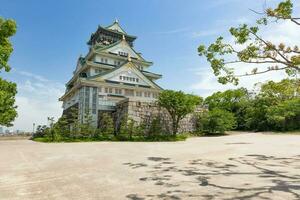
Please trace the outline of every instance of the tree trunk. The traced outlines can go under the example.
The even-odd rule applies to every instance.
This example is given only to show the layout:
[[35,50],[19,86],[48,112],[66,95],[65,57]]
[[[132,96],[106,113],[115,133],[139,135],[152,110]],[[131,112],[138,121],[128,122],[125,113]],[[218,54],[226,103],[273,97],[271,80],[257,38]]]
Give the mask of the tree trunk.
[[173,128],[172,126],[173,130],[173,136],[177,136],[176,135],[178,131],[178,120],[174,118],[173,117],[172,122]]

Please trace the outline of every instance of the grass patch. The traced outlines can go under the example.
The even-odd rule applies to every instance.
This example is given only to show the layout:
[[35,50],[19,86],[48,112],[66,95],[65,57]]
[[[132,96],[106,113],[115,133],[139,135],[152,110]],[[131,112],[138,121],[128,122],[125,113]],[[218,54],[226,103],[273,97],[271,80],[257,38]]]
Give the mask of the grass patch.
[[187,134],[191,137],[212,137],[227,136],[231,134],[226,133],[215,133],[199,132],[195,132],[193,133],[192,133]]
[[45,137],[42,137],[32,138],[33,141],[40,142],[50,143],[57,142],[92,142],[109,141],[120,142],[124,141],[129,142],[166,142],[185,141],[189,135],[185,134],[179,134],[175,136],[171,135],[155,136],[148,137],[140,136],[134,136],[130,137],[126,135],[120,135],[116,136],[110,135],[102,136],[95,138],[63,138],[57,139],[53,141],[49,138]]

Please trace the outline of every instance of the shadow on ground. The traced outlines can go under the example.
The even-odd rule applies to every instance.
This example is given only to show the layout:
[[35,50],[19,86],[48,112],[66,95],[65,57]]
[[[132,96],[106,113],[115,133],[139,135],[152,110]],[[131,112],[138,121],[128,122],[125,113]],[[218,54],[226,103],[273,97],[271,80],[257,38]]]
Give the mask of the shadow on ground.
[[158,199],[169,199],[173,200],[186,199],[204,199],[208,200],[221,199],[238,199],[242,200],[249,199],[260,199],[269,200],[276,199],[278,194],[285,199],[300,199],[300,155],[287,158],[253,154],[235,158],[230,158],[223,163],[211,160],[198,159],[194,159],[180,165],[173,162],[170,158],[156,157],[148,157],[144,163],[123,163],[133,170],[138,170],[140,167],[146,169],[148,176],[138,178],[142,182],[147,182],[164,188],[159,191],[166,191],[158,194],[147,194],[143,193],[131,194],[126,195],[127,199],[135,200]]

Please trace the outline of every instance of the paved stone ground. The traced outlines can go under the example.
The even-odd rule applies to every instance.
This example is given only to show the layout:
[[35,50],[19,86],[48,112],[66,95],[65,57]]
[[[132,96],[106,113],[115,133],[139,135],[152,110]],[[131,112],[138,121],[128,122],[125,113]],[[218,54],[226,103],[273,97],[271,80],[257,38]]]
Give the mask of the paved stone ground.
[[184,142],[138,143],[123,142],[65,143],[49,144],[32,142],[27,140],[5,141],[0,141],[0,199],[32,200],[41,199],[57,199],[61,200],[70,199],[127,199],[132,200],[155,199],[205,199],[209,200],[218,199],[280,199],[284,200],[293,199],[300,199],[300,135],[265,135],[257,133],[251,134],[242,134],[220,137],[213,137],[191,138]]

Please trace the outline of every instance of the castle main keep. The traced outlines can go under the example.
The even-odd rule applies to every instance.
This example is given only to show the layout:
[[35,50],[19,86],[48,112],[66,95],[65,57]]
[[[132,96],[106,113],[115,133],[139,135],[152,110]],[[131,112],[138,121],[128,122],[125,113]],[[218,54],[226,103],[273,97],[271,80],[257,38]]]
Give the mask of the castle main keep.
[[[155,83],[156,79],[161,79],[162,75],[150,72],[149,69],[153,63],[144,59],[141,53],[137,52],[134,48],[134,42],[137,37],[129,34],[122,28],[117,20],[114,23],[106,27],[99,26],[95,33],[92,34],[88,42],[89,50],[86,56],[79,56],[76,68],[71,79],[67,82],[65,94],[59,100],[63,102],[63,112],[66,113],[73,107],[77,108],[79,120],[83,123],[84,117],[87,112],[91,115],[94,126],[99,126],[101,113],[110,113],[114,115],[121,112],[119,108],[121,108],[120,103],[131,102],[136,102],[137,105],[144,103],[153,104],[157,98],[162,88]],[[127,114],[132,112],[126,109]]]

